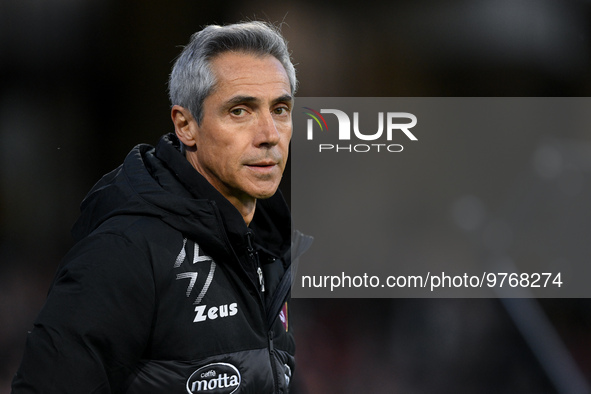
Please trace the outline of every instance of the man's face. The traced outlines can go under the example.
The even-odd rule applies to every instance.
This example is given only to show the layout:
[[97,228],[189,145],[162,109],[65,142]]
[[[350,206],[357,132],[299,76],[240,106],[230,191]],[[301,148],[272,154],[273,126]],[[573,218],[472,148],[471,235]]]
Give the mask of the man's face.
[[215,57],[211,63],[211,68],[216,77],[217,82],[213,91],[204,101],[202,122],[199,126],[193,121],[193,135],[195,140],[196,150],[189,149],[187,156],[190,162],[213,186],[232,202],[271,197],[277,189],[285,167],[292,130],[291,113],[293,101],[288,77],[282,64],[273,56],[258,57],[251,54],[226,52]]

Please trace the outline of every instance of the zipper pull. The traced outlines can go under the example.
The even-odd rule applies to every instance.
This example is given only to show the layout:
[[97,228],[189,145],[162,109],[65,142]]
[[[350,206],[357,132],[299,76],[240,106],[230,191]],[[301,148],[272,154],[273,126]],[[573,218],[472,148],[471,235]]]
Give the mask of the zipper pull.
[[264,279],[262,270],[260,266],[259,266],[257,270],[258,275],[261,288],[261,292],[265,292]]
[[252,234],[253,233],[249,231],[246,233],[247,243],[247,252],[248,252],[250,257],[252,258],[254,255],[254,249],[252,245],[252,239],[251,241]]
[[258,275],[261,292],[265,292],[265,290],[263,272],[260,265],[257,254],[253,247],[251,238],[253,234],[252,234],[251,230],[246,233],[247,239],[247,250],[251,259],[253,259],[255,264],[257,265],[257,273]]

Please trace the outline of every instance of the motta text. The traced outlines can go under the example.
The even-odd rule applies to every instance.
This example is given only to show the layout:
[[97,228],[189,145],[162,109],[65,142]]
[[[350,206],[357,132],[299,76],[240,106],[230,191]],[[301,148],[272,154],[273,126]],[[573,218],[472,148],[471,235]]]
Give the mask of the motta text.
[[226,388],[234,388],[240,384],[239,377],[236,375],[230,375],[226,373],[223,373],[216,375],[215,371],[211,371],[213,372],[213,376],[201,376],[201,380],[194,380],[191,385],[191,392],[207,391]]

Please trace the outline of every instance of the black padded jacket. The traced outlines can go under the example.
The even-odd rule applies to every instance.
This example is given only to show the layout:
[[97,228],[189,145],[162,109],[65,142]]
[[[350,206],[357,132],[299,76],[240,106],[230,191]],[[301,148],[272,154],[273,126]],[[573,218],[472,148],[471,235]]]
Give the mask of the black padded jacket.
[[287,393],[294,368],[294,342],[289,317],[291,222],[288,208],[279,191],[269,199],[257,201],[255,215],[248,228],[237,210],[196,171],[180,153],[178,140],[170,133],[161,139],[157,147],[139,145],[132,150],[120,167],[103,177],[91,190],[82,204],[82,214],[72,230],[76,243],[61,263],[44,306],[28,336],[24,359],[13,381],[13,393]]

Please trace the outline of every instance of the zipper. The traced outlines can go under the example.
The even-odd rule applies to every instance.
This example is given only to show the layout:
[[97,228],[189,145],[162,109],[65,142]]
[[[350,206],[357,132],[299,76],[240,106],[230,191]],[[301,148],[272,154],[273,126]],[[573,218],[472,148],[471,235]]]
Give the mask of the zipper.
[[[253,233],[249,230],[246,234],[247,238],[247,250],[249,257],[254,263],[258,277],[260,287],[263,316],[268,317],[268,312],[264,306],[263,295],[265,291],[265,286],[264,277],[258,254],[254,249],[252,243],[252,239]],[[273,341],[273,330],[268,330],[268,338],[269,360],[272,372],[273,380],[274,393],[279,393],[279,386],[275,353]]]
[[[239,267],[238,272],[244,275],[245,282],[249,282],[256,290],[257,286],[256,280],[253,280],[252,276],[246,272],[245,268],[241,267],[240,260],[229,239],[225,228],[224,223],[216,203],[215,201],[210,201],[211,206],[216,218],[217,230],[223,240],[227,252],[233,256],[237,262]],[[257,267],[256,261],[254,258],[256,252],[252,246],[252,242],[250,238],[253,235],[250,229],[247,233],[247,250],[249,253],[249,258],[254,261],[254,266]],[[264,317],[265,310],[264,301],[261,293],[259,293],[260,306]]]
[[275,361],[275,354],[273,342],[273,332],[271,329],[268,333],[269,343],[269,356],[272,372],[273,377],[274,393],[279,393],[279,386],[277,372],[277,367]]
[[[265,307],[265,303],[262,294],[265,290],[264,275],[258,257],[258,253],[253,249],[252,240],[253,233],[249,230],[246,234],[247,238],[247,250],[249,257],[254,263],[259,280],[260,290],[260,304],[263,315],[268,317],[268,312]],[[279,392],[279,385],[275,353],[273,341],[273,331],[272,329],[268,331],[268,339],[269,359],[271,366],[273,377],[274,392],[278,394]],[[221,216],[215,202],[211,201],[216,218],[218,223],[221,224],[221,232],[224,240],[229,251],[234,252],[234,256],[239,260],[234,251],[225,230]]]
[[[251,260],[254,262],[258,276],[261,294],[261,301],[263,301],[262,295],[265,291],[264,277],[258,256],[258,254],[254,249],[252,243],[252,238],[253,234],[250,230],[246,233],[247,239],[247,251]],[[277,369],[275,361],[275,352],[273,342],[273,332],[271,329],[268,333],[268,337],[269,359],[272,371],[273,381],[274,393],[279,393],[278,381],[277,374]],[[264,316],[266,316],[266,308],[263,307]]]
[[258,274],[259,284],[261,293],[265,293],[265,286],[263,272],[259,261],[258,254],[254,249],[252,245],[252,232],[248,231],[246,234],[247,238],[247,251],[251,260],[252,260],[256,268],[257,276]]

